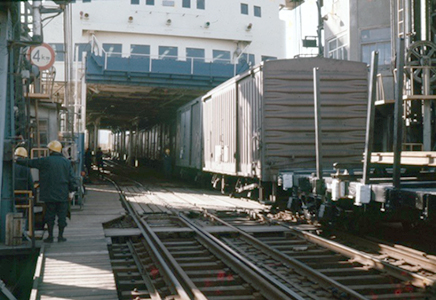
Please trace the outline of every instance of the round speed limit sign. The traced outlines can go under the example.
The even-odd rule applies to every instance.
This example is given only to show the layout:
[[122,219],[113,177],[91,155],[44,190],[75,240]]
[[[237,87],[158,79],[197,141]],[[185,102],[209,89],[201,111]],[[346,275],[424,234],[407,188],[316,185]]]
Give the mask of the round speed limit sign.
[[53,49],[49,44],[43,43],[43,44],[33,47],[30,48],[28,53],[28,57],[31,63],[32,64],[38,66],[40,70],[46,70],[48,69],[54,64],[55,60],[55,53]]

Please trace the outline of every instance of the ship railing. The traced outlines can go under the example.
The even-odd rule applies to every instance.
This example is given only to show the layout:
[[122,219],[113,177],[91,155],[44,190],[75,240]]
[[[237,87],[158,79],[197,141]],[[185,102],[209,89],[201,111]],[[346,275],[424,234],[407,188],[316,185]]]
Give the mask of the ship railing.
[[238,73],[240,66],[244,64],[244,61],[240,60],[236,62],[233,62],[229,59],[212,58],[202,57],[186,57],[175,55],[158,55],[144,54],[134,53],[112,52],[107,51],[100,46],[101,45],[97,38],[93,34],[91,42],[91,52],[98,56],[102,56],[104,61],[103,66],[104,71],[109,69],[110,58],[119,58],[128,59],[128,64],[130,64],[131,60],[138,59],[142,59],[148,61],[148,71],[151,72],[153,71],[153,63],[157,61],[161,61],[165,60],[167,61],[190,62],[190,74],[193,75],[195,74],[195,66],[197,62],[202,63],[214,64],[227,65],[233,65],[233,75],[239,74]]

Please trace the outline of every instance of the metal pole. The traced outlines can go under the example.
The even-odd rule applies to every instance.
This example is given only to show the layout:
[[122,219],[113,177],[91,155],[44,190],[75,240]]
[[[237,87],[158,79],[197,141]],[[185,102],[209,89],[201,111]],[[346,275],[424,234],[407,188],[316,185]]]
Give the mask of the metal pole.
[[[40,136],[39,116],[39,100],[37,99],[35,99],[34,107],[35,111],[36,129],[36,134],[37,148],[39,148],[41,147]],[[36,156],[40,157],[40,151],[38,151],[38,155]]]
[[63,14],[64,12],[63,21],[64,47],[65,54],[64,55],[65,59],[64,64],[64,83],[65,81],[64,90],[64,104],[67,108],[67,112],[65,122],[65,127],[64,129],[66,133],[71,125],[71,121],[70,116],[71,118],[70,99],[70,83],[69,78],[70,80],[69,71],[70,73],[69,67],[70,47],[69,38],[67,29],[68,21],[68,13],[66,9],[64,9]]
[[93,135],[94,141],[94,153],[97,153],[97,151],[99,144],[98,146],[99,140],[98,134],[99,124],[99,120],[96,120],[94,123],[94,137]]
[[[8,74],[13,73],[8,68],[8,59],[9,57],[7,45],[7,35],[9,32],[8,12],[0,12],[0,182],[2,182],[3,172],[3,158],[4,150],[5,132],[7,116],[7,101],[9,101],[7,94],[7,90]],[[0,205],[3,191],[0,185]],[[0,209],[0,213],[2,213],[1,208]]]
[[135,148],[134,139],[134,135],[137,135],[133,133],[133,128],[131,128],[129,134],[129,138],[128,155],[128,159],[127,164],[131,166],[132,166],[133,157],[134,153],[134,146]]
[[324,28],[324,20],[321,13],[321,9],[323,5],[322,2],[322,0],[317,0],[318,16],[318,25],[317,29],[318,43],[318,48],[319,52],[318,56],[323,57],[324,55],[324,49],[322,43],[322,31]]
[[33,0],[32,9],[33,7],[33,41],[38,41],[42,42],[42,33],[41,14],[40,10],[41,6],[41,1],[37,0]]
[[367,121],[366,128],[365,151],[364,157],[363,176],[363,183],[368,185],[369,179],[371,156],[373,141],[374,122],[375,108],[376,88],[376,84],[378,68],[378,51],[373,51],[372,54],[370,76],[370,82],[368,94],[368,102]]
[[397,72],[396,93],[396,97],[394,107],[394,125],[393,148],[394,155],[393,172],[393,183],[395,188],[400,188],[401,166],[401,161],[402,139],[402,131],[403,97],[403,83],[404,61],[404,38],[399,38],[397,45],[397,67],[396,65]]
[[[431,100],[424,100],[423,107],[423,151],[432,151],[432,129],[431,118],[432,120]],[[425,67],[422,71],[423,77],[423,95],[430,95],[431,90],[430,77],[431,77],[430,72],[430,67]]]
[[321,131],[321,127],[320,120],[321,122],[320,109],[320,102],[319,79],[319,73],[318,75],[319,68],[313,68],[314,84],[314,108],[315,130],[315,134],[316,156],[316,174],[318,179],[322,179],[323,170],[322,169],[322,154]]
[[[0,183],[6,182],[7,178],[11,181],[13,174],[9,164],[3,160],[5,148],[5,140],[10,137],[10,130],[8,124],[10,103],[7,102],[13,101],[10,96],[8,98],[8,76],[10,80],[14,78],[10,75],[14,72],[13,65],[8,63],[10,59],[9,56],[14,54],[13,53],[9,54],[7,39],[8,35],[12,31],[9,25],[11,23],[8,14],[8,9],[4,12],[0,10]],[[5,242],[5,222],[7,213],[12,211],[9,200],[13,195],[13,191],[10,187],[10,184],[0,185],[0,241]],[[13,79],[10,83],[13,87]]]

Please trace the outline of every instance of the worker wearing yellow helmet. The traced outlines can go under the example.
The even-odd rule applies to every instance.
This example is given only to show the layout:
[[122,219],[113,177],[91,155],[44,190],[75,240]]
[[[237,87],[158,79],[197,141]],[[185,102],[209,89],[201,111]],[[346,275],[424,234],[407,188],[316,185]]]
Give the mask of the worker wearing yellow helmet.
[[[24,166],[16,164],[14,164],[14,190],[28,191],[32,191],[33,194],[35,194],[34,188],[34,184],[30,169]],[[19,158],[27,158],[28,156],[27,150],[23,147],[17,147],[14,153],[16,159]]]
[[43,241],[51,244],[54,240],[53,232],[56,214],[58,218],[58,225],[59,229],[58,242],[65,242],[66,240],[63,235],[64,229],[67,225],[66,220],[69,204],[69,193],[76,190],[76,184],[70,161],[61,154],[62,146],[59,141],[53,140],[47,146],[51,155],[46,157],[28,160],[29,159],[18,159],[16,163],[29,167],[39,169],[40,185],[40,200],[44,202],[46,207],[45,220],[48,227],[48,237]]

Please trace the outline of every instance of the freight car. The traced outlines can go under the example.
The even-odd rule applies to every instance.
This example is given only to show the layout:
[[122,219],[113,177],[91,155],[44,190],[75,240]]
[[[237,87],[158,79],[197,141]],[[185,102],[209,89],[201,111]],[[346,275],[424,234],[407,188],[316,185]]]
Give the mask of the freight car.
[[203,159],[202,150],[203,146],[202,115],[202,103],[201,96],[191,101],[177,110],[176,132],[175,153],[175,162],[182,178],[191,178],[198,181],[202,174]]
[[[374,153],[371,166],[371,180],[369,184],[362,184],[362,163],[365,141],[367,112],[368,68],[363,63],[322,58],[300,58],[300,59],[268,61],[231,79],[200,97],[191,101],[178,109],[174,124],[157,124],[152,128],[139,133],[139,157],[146,158],[148,162],[158,162],[164,147],[170,147],[175,160],[177,173],[192,179],[210,182],[224,193],[247,196],[304,214],[308,218],[345,221],[357,227],[379,220],[400,221],[407,225],[422,219],[434,220],[436,208],[434,181],[430,180],[436,166],[432,161],[425,165],[403,165],[403,177],[409,178],[400,189],[394,188],[390,179],[392,172],[387,153]],[[322,145],[322,174],[317,174],[316,161],[314,95],[314,68],[318,68],[320,98],[320,141]],[[426,153],[413,154],[422,158]]]
[[203,109],[203,171],[213,174],[213,182],[216,187],[238,193],[258,191],[259,199],[275,201],[282,181],[279,176],[285,170],[292,170],[292,173],[311,174],[315,169],[316,158],[314,112],[314,89],[313,68],[317,68],[320,76],[322,141],[323,147],[323,169],[333,171],[333,163],[357,163],[361,161],[364,146],[367,106],[367,66],[363,63],[322,58],[302,58],[298,59],[268,61],[242,74],[231,79],[212,90],[202,97]]

